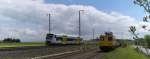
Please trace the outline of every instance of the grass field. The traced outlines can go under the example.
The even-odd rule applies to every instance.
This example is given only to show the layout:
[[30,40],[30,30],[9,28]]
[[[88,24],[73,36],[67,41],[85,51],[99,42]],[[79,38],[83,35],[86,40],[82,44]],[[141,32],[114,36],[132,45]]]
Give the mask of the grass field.
[[150,59],[150,58],[140,53],[136,52],[133,48],[129,47],[125,47],[127,48],[119,48],[111,52],[108,52],[105,56],[104,54],[104,58],[101,59]]
[[0,43],[0,48],[15,47],[28,46],[44,46],[46,44],[43,42],[24,42],[22,43]]

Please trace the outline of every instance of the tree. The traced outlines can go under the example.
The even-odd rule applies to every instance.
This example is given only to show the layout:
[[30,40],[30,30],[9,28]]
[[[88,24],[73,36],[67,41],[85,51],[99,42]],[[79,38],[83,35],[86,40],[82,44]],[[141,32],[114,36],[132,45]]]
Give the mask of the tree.
[[150,35],[145,35],[144,38],[146,41],[149,48],[150,48]]
[[[149,19],[150,21],[150,0],[134,0],[134,4],[139,5],[139,6],[144,8],[144,9],[149,15],[143,17],[143,21],[146,22],[150,22]],[[150,31],[150,28],[148,28],[148,25],[143,25],[142,28],[146,30]]]
[[5,42],[11,42],[12,40],[12,38],[6,38],[2,41]]
[[150,3],[149,5],[150,1],[148,0],[135,0],[134,3],[135,4],[136,4],[144,8],[146,12],[150,13]]
[[129,28],[129,32],[133,35],[133,39],[134,39],[136,45],[140,45],[141,41],[142,41],[141,38],[138,37],[139,33],[135,32],[137,31],[135,26],[130,26]]
[[136,33],[136,27],[134,26],[130,26],[129,28],[129,32],[134,36],[133,39],[138,39],[139,37],[138,38],[138,33]]
[[[149,24],[150,20],[149,22],[150,18],[150,0],[134,0],[134,4],[139,5],[139,6],[144,8],[144,9],[149,15],[143,17],[143,21],[146,22],[148,22]],[[149,47],[150,47],[150,35],[145,35],[144,39],[146,39],[146,41]],[[146,30],[150,31],[150,28],[148,28],[148,25],[143,25],[142,28]]]

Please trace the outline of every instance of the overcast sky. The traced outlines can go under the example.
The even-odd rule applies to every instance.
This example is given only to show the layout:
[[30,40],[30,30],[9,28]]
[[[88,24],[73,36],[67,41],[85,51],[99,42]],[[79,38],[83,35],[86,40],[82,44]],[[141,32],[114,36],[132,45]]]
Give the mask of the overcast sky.
[[[119,38],[130,38],[132,37],[130,33],[128,32],[129,26],[134,25],[138,28],[138,31],[142,37],[145,34],[150,33],[140,28],[141,25],[146,23],[140,22],[140,20],[144,15],[143,9],[142,8],[138,8],[138,6],[135,6],[132,1],[119,1],[113,2],[115,1],[110,1],[109,4],[103,4],[109,2],[106,0],[107,1],[101,0],[103,1],[95,0],[87,0],[83,1],[79,0],[0,0],[0,36],[1,40],[8,37],[19,38],[23,41],[25,42],[30,41],[45,41],[45,36],[47,32],[48,34],[48,18],[47,14],[50,13],[52,14],[51,18],[52,24],[52,33],[59,34],[64,34],[68,35],[77,36],[78,34],[78,12],[79,10],[83,10],[85,11],[81,12],[81,31],[82,36],[84,39],[88,39],[92,38],[92,29],[94,28],[96,33],[94,34],[97,36],[105,32],[106,31],[112,31],[118,39]],[[121,7],[116,3],[124,3]],[[129,3],[130,4],[125,4],[125,3]]]

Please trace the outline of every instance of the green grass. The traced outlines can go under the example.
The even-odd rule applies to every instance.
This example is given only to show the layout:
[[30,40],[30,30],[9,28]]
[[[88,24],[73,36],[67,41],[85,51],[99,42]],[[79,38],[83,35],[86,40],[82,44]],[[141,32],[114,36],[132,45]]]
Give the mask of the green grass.
[[115,50],[111,52],[106,53],[102,59],[150,59],[150,58],[146,56],[141,53],[139,53],[132,48],[131,47],[127,47],[125,48],[118,48]]
[[11,47],[15,47],[28,46],[44,46],[46,44],[43,42],[25,42],[21,43],[0,43],[0,48],[6,48]]

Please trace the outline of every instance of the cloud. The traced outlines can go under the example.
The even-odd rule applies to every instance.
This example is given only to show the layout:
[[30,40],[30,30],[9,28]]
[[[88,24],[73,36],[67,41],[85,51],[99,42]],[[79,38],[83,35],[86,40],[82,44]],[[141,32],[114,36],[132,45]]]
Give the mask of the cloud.
[[[104,32],[107,31],[111,31],[119,38],[124,37],[122,36],[127,37],[131,34],[128,33],[128,27],[132,25],[137,25],[138,23],[135,19],[129,16],[124,15],[120,13],[112,11],[113,12],[109,13],[99,10],[92,6],[78,5],[73,5],[55,4],[47,4],[42,0],[1,0],[0,3],[0,25],[1,39],[5,38],[6,37],[14,37],[21,38],[23,42],[24,41],[44,41],[46,33],[48,33],[48,18],[47,14],[50,13],[52,14],[51,18],[52,24],[52,33],[59,34],[76,35],[77,37],[78,27],[78,10],[83,9],[81,10],[85,10],[81,13],[81,25],[82,37],[86,39],[87,39],[91,38],[92,30],[94,27],[97,36],[98,36]],[[12,33],[14,34],[11,34]]]

